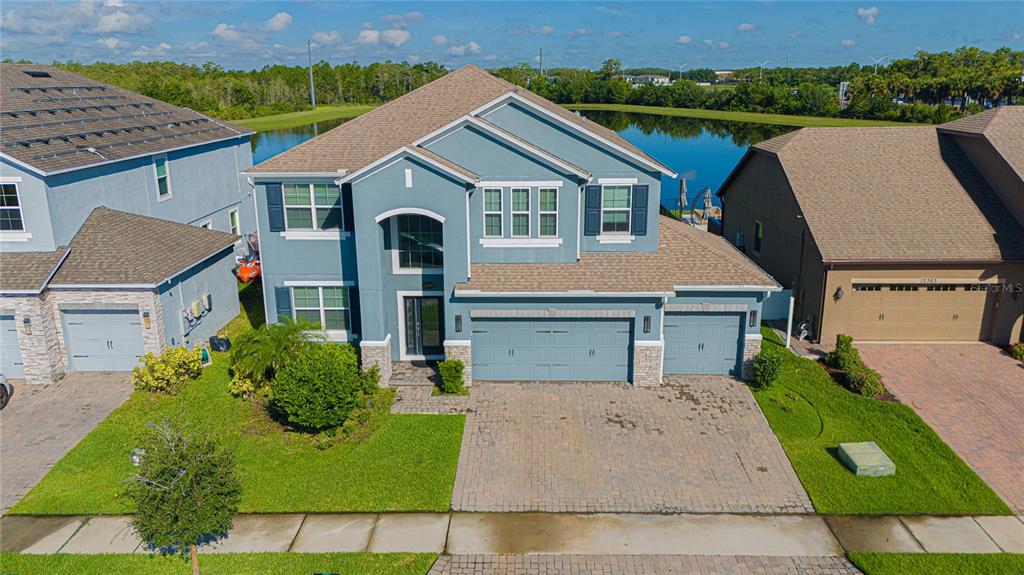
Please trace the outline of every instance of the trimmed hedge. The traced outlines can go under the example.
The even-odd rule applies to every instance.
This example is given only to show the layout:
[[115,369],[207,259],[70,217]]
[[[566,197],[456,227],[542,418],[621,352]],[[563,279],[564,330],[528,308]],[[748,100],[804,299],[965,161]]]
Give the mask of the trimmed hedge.
[[776,353],[772,353],[762,350],[755,357],[753,362],[752,371],[754,381],[758,388],[768,388],[776,381],[782,366],[783,358]]
[[842,381],[849,390],[867,397],[874,398],[886,392],[879,373],[865,365],[858,350],[853,346],[853,337],[838,333],[835,349],[825,355],[824,362],[831,367],[842,372]]
[[448,359],[438,363],[438,368],[441,378],[441,383],[440,388],[443,394],[460,394],[465,392],[464,367],[464,362],[458,359]]
[[306,346],[290,361],[277,371],[272,389],[271,407],[285,418],[289,425],[302,430],[317,431],[336,428],[344,423],[354,409],[364,407],[379,383],[379,372],[376,368],[366,371],[360,369],[358,356],[353,346],[326,343]]

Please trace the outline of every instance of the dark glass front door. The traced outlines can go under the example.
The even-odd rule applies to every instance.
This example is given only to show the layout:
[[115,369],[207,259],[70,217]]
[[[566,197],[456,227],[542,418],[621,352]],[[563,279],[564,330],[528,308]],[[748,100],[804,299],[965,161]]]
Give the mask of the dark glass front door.
[[404,297],[406,354],[412,356],[420,356],[443,355],[442,332],[442,302],[440,297]]

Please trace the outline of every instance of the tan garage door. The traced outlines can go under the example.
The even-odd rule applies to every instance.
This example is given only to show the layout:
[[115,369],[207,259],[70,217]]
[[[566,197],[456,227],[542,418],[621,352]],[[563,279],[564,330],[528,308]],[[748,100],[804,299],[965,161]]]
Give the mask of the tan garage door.
[[851,309],[847,325],[847,333],[860,340],[941,341],[989,341],[997,293],[991,290],[992,284],[941,284],[935,285],[855,284],[850,299]]

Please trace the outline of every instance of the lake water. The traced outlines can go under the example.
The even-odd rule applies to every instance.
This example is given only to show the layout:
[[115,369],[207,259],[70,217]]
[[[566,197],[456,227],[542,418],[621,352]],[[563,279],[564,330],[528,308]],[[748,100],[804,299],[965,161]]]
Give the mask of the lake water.
[[[797,128],[783,126],[617,112],[587,111],[581,113],[586,117],[616,131],[626,139],[677,172],[686,182],[689,200],[707,185],[716,192],[725,179],[750,145],[788,132]],[[332,120],[294,128],[261,132],[253,136],[252,145],[255,164],[287,150],[302,142],[341,124],[345,120]],[[679,179],[663,178],[661,204],[671,209],[677,208],[679,203]]]

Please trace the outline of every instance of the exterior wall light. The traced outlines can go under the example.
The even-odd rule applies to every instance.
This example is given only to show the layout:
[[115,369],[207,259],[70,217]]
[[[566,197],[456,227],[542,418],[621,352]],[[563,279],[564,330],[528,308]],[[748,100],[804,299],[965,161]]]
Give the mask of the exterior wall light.
[[457,333],[461,333],[462,331],[463,326],[462,315],[455,315],[455,330]]
[[651,316],[646,314],[643,318],[643,333],[651,333]]
[[29,317],[23,317],[23,323],[24,333],[27,335],[32,335],[32,326],[31,321]]
[[149,329],[151,326],[151,321],[150,312],[146,311],[144,311],[142,315],[143,315],[143,324],[145,329]]
[[757,322],[758,313],[757,310],[751,310],[749,314],[749,322],[748,326],[752,328],[757,327],[758,323]]
[[834,291],[833,298],[835,302],[838,302],[844,297],[845,293],[841,286]]

